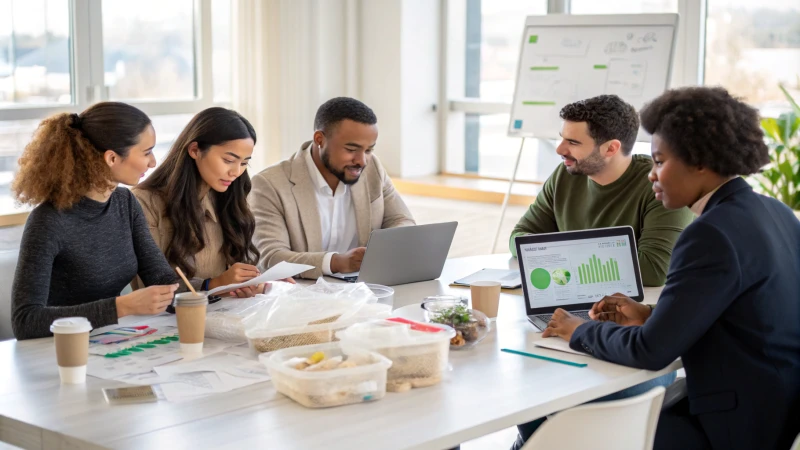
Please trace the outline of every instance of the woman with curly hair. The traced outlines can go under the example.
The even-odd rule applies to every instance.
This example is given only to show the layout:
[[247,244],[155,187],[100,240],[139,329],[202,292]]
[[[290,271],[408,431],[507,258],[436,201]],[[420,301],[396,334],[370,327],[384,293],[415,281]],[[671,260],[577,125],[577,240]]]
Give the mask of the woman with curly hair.
[[[17,340],[50,336],[49,327],[55,318],[71,316],[87,317],[94,328],[116,323],[118,318],[128,315],[156,314],[165,310],[172,300],[177,278],[151,237],[141,207],[128,189],[117,187],[119,183],[134,185],[156,163],[152,153],[155,135],[150,119],[140,110],[124,103],[106,102],[94,105],[80,114],[59,114],[44,120],[39,126],[19,161],[19,169],[11,188],[20,203],[36,205],[25,225],[12,291],[12,326]],[[120,296],[121,291],[138,273],[148,288]]]
[[661,412],[655,438],[655,449],[787,449],[800,430],[800,283],[800,223],[789,208],[776,200],[757,194],[739,175],[754,174],[770,161],[756,110],[718,88],[694,87],[668,91],[648,104],[641,113],[643,128],[653,135],[651,148],[654,164],[650,176],[656,196],[669,209],[687,206],[699,217],[684,230],[675,245],[665,287],[654,309],[618,294],[595,303],[589,315],[595,319],[587,322],[558,309],[544,335],[561,337],[569,341],[571,347],[615,363],[658,371],[680,356],[686,372],[687,396]]
[[[176,140],[165,160],[150,176],[133,190],[143,208],[155,241],[171,265],[181,267],[197,290],[206,290],[235,283],[246,282],[260,274],[255,265],[259,258],[259,252],[252,243],[256,221],[247,204],[247,196],[251,188],[251,181],[246,170],[256,144],[256,134],[251,124],[235,111],[219,107],[211,107],[195,115]],[[261,286],[240,288],[231,294],[240,297],[251,297],[263,290]],[[137,280],[134,287],[141,285]]]

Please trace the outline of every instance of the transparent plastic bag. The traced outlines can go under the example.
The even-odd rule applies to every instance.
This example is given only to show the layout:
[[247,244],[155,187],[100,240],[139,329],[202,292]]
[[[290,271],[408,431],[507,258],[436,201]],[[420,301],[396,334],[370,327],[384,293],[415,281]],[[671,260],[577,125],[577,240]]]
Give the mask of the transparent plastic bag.
[[259,354],[290,347],[331,342],[335,340],[335,332],[355,323],[373,318],[388,317],[391,312],[391,306],[376,303],[377,299],[370,289],[363,283],[347,284],[337,284],[329,283],[320,278],[316,284],[308,286],[298,286],[278,296],[269,308],[262,308],[244,319],[245,334],[252,349]]
[[204,336],[229,342],[243,343],[247,341],[243,319],[263,309],[269,309],[276,298],[292,289],[295,285],[285,282],[272,282],[267,288],[266,292],[251,298],[242,299],[236,298],[226,298],[208,307]]

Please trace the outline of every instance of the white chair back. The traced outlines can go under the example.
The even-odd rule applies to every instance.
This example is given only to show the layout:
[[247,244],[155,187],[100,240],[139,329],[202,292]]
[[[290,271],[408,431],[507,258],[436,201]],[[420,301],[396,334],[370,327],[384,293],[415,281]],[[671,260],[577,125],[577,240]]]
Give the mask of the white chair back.
[[18,249],[0,251],[0,341],[14,338],[11,322],[11,290],[19,253]]
[[526,443],[522,450],[547,449],[570,450],[600,449],[627,450],[652,450],[656,428],[665,392],[664,387],[658,386],[643,394],[627,399],[581,405],[558,413],[545,421]]

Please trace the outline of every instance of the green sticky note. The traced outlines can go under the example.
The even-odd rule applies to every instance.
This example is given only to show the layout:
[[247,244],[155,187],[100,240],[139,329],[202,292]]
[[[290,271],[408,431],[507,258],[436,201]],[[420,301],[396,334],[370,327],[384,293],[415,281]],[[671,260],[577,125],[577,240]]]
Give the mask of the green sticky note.
[[607,69],[607,65],[598,64],[593,66],[594,69]]
[[116,355],[121,356],[127,356],[131,354],[130,352],[125,350],[122,350],[116,353],[118,354]]
[[132,352],[142,352],[143,350],[143,349],[135,347],[131,347],[131,348],[126,349],[127,351]]
[[140,344],[136,346],[140,348],[151,349],[156,347],[156,346],[152,344]]
[[555,71],[559,70],[559,66],[534,66],[530,68],[530,70],[535,71]]
[[109,354],[105,354],[104,357],[109,358],[118,358],[116,357],[120,356],[115,353],[107,353]]
[[171,336],[164,338],[174,342],[179,340],[179,337],[177,336]]
[[531,35],[529,38],[529,43],[537,43],[538,39],[538,35]]
[[152,343],[157,344],[162,344],[160,345],[166,344],[170,344],[168,343],[172,342],[166,339],[160,339],[152,342]]

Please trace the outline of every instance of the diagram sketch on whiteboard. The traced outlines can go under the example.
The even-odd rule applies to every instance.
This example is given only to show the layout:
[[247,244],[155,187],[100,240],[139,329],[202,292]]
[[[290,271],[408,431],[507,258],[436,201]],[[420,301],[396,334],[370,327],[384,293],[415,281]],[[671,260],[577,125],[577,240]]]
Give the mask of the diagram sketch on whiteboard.
[[647,65],[645,61],[637,61],[614,59],[609,62],[608,67],[605,92],[607,94],[616,94],[623,98],[638,97],[642,96],[644,89]]

